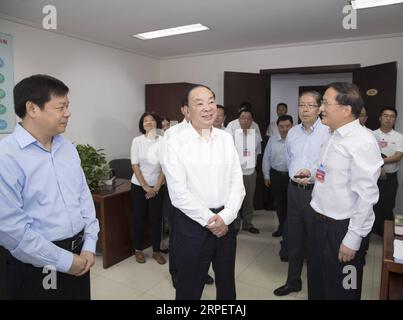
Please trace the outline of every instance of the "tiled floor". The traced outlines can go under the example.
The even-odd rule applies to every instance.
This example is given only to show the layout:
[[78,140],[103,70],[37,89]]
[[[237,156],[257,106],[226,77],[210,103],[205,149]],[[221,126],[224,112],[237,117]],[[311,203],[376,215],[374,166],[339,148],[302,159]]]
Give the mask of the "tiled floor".
[[[273,290],[285,282],[287,271],[287,263],[281,262],[278,257],[279,243],[279,238],[272,238],[271,233],[276,229],[277,221],[275,213],[270,211],[256,211],[253,224],[260,229],[261,233],[257,235],[241,231],[238,236],[236,264],[236,275],[237,299],[267,300],[280,298],[273,295]],[[163,299],[174,299],[175,295],[168,269],[168,263],[164,265],[158,265],[156,261],[151,258],[151,247],[145,251],[147,261],[143,264],[138,264],[133,257],[127,259],[107,269],[102,269],[102,257],[96,256],[96,264],[91,271],[92,289],[92,299],[118,299],[125,300],[144,299],[148,300]],[[380,237],[372,236],[364,272],[362,299],[378,299],[380,286],[382,253],[382,241]],[[303,275],[303,290],[297,293],[291,294],[280,299],[296,299],[303,300],[307,299],[306,276],[306,266],[304,266]],[[206,285],[203,294],[202,299],[208,300],[215,299],[215,285]]]

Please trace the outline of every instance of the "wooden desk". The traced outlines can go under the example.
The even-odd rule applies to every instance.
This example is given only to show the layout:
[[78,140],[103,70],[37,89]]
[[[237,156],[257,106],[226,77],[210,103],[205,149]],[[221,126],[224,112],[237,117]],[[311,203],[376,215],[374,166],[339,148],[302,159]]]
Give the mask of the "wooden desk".
[[[393,253],[393,241],[396,237],[394,233],[394,221],[385,221],[384,226],[383,258],[382,271],[381,281],[380,298],[381,300],[398,299],[403,297],[403,264],[399,264],[394,262]],[[403,238],[397,237],[398,239],[403,239]]]
[[121,179],[117,179],[114,192],[98,192],[92,194],[100,227],[99,239],[97,245],[97,252],[102,251],[103,261],[103,267],[107,268],[129,257],[133,254],[133,240],[131,204],[130,192],[131,184],[129,180]]

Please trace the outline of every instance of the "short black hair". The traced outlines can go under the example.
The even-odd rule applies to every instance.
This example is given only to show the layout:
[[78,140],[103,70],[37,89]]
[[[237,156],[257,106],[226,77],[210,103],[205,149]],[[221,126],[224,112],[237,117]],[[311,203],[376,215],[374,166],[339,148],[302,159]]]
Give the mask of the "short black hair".
[[216,107],[217,105],[217,109],[222,109],[224,112],[225,115],[225,107],[222,105],[217,104]]
[[152,111],[150,112],[144,112],[140,118],[139,123],[139,129],[142,134],[145,134],[146,132],[143,125],[144,119],[146,116],[150,116],[153,117],[157,124],[157,129],[161,129],[162,127],[162,121],[159,115],[156,113]]
[[282,102],[280,102],[279,104],[278,102],[276,109],[277,109],[281,106],[285,106],[285,107],[288,111],[288,105],[286,103]]
[[246,110],[244,109],[252,110],[252,104],[248,102],[242,102],[239,107],[238,111],[242,110],[242,109]]
[[379,114],[380,117],[382,115],[384,111],[390,111],[394,112],[396,117],[398,116],[397,110],[395,108],[389,107],[386,107],[382,108]]
[[192,91],[197,88],[200,87],[206,88],[207,89],[212,92],[212,93],[215,100],[215,94],[213,90],[212,90],[207,86],[200,84],[191,84],[187,89],[185,93],[185,95],[182,101],[182,106],[188,106],[189,102],[189,96],[191,92]]
[[45,104],[50,100],[52,95],[59,97],[67,95],[70,89],[61,81],[49,75],[37,74],[38,75],[33,75],[22,80],[15,86],[13,91],[14,97],[14,104],[15,112],[22,120],[26,114],[26,103],[30,101],[35,104],[41,109],[43,109]]
[[171,121],[170,118],[166,117],[163,117],[161,120],[161,122],[165,120],[169,122]]
[[276,124],[277,123],[278,126],[280,122],[283,121],[290,121],[293,126],[293,120],[292,116],[288,115],[280,115],[282,116],[278,117]]
[[252,118],[254,118],[254,115],[252,110],[250,109],[252,108],[250,108],[244,107],[246,108],[241,108],[238,113],[238,119],[243,112],[247,112],[251,114]]
[[328,88],[332,88],[337,92],[336,99],[335,99],[337,103],[343,106],[351,106],[353,116],[357,119],[361,112],[362,107],[364,106],[364,102],[358,87],[354,84],[346,82],[335,82],[328,85]]

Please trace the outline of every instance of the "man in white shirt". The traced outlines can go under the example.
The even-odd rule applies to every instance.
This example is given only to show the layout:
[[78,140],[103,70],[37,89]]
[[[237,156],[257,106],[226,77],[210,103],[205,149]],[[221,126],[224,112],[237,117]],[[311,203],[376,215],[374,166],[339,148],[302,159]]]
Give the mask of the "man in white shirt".
[[395,202],[398,186],[398,182],[397,173],[399,169],[401,159],[403,155],[403,135],[393,129],[397,118],[397,110],[393,108],[383,108],[380,114],[380,128],[373,132],[380,148],[384,163],[378,183],[379,191],[379,201],[374,207],[375,217],[375,221],[373,229],[374,234],[383,235],[384,220],[393,220],[394,218],[393,210],[395,206]]
[[[168,192],[166,191],[164,202],[165,200],[169,204],[164,206],[169,208],[168,217],[168,221],[170,233],[169,238],[169,270],[171,277],[173,286],[176,290],[177,280],[177,269],[175,261],[175,253],[173,243],[174,238],[174,234],[173,230],[175,225],[174,221],[176,209],[172,205]],[[182,130],[188,127],[190,121],[190,117],[188,107],[183,99],[181,102],[180,111],[184,117],[182,121],[172,126],[165,131],[164,135],[164,139],[161,140],[161,147],[162,153],[161,160],[164,156],[164,152],[166,151],[166,141],[171,138],[174,138],[178,135],[180,135]],[[205,282],[206,284],[211,285],[214,283],[214,278],[208,274],[207,274]]]
[[312,195],[311,207],[316,211],[313,239],[308,251],[308,299],[360,299],[362,282],[365,248],[364,240],[371,230],[374,220],[373,205],[377,202],[379,193],[377,186],[377,182],[383,162],[374,136],[361,126],[358,119],[363,103],[358,87],[350,83],[331,83],[325,93],[321,106],[322,122],[330,128],[332,133],[330,139],[322,149],[319,164],[315,177],[316,181]]
[[[237,129],[241,129],[241,124],[240,126],[239,118],[233,120],[227,124],[226,131],[233,135]],[[260,129],[256,122],[252,120],[251,129],[254,129],[258,137],[262,140],[261,135]],[[238,112],[238,115],[241,110],[252,110],[252,106],[250,103],[246,102],[245,102],[240,105]]]
[[[233,134],[234,143],[239,157],[243,175],[243,182],[246,193],[241,209],[235,222],[236,231],[239,231],[241,226],[241,219],[242,221],[242,229],[251,233],[258,234],[259,230],[253,226],[252,221],[254,210],[254,197],[256,186],[256,169],[255,171],[257,157],[261,152],[261,138],[251,126],[253,121],[253,112],[249,109],[242,109],[239,113],[239,118],[238,118],[241,128],[236,130]],[[227,131],[231,133],[231,130]]]
[[[277,118],[276,120],[271,122],[267,128],[266,132],[266,136],[270,137],[269,138],[273,136],[277,133],[279,133],[277,123]],[[276,108],[277,116],[279,117],[282,115],[286,115],[288,111],[288,106],[286,103],[282,102],[281,102],[279,103],[278,103]]]
[[231,136],[227,133],[212,126],[216,113],[217,108],[214,99],[214,93],[207,87],[200,85],[191,86],[185,97],[185,105],[188,106],[191,124],[182,130],[180,134],[166,141],[167,146],[162,165],[167,180],[170,197],[173,205],[176,209],[175,217],[174,240],[175,260],[178,270],[178,280],[176,290],[176,299],[200,299],[202,294],[207,274],[211,261],[215,272],[217,291],[217,299],[223,299],[232,300],[236,298],[235,285],[235,274],[236,235],[233,222],[241,205],[245,192],[242,181],[242,173],[238,157]]
[[220,129],[225,130],[224,122],[226,117],[225,114],[225,110],[224,106],[220,105],[217,104],[217,113],[216,118],[213,123],[213,126],[216,128]]

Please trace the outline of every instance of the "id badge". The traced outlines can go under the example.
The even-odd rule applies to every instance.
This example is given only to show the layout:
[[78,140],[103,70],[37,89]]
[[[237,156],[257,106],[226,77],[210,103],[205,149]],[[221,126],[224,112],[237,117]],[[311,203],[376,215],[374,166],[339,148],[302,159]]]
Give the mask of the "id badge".
[[387,147],[388,146],[388,142],[383,140],[381,141],[379,141],[379,147],[382,149]]
[[251,153],[248,149],[244,149],[243,154],[244,157],[248,157],[252,154]]
[[325,180],[326,173],[325,166],[322,164],[321,163],[316,172],[316,176],[315,176],[317,181],[322,182],[326,181]]

